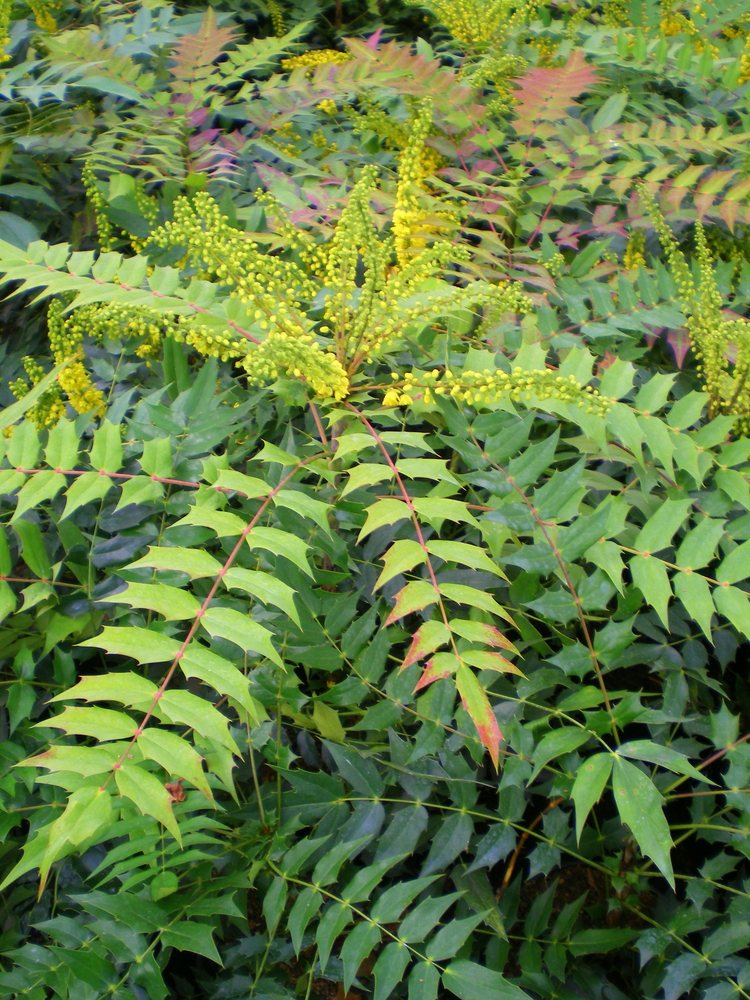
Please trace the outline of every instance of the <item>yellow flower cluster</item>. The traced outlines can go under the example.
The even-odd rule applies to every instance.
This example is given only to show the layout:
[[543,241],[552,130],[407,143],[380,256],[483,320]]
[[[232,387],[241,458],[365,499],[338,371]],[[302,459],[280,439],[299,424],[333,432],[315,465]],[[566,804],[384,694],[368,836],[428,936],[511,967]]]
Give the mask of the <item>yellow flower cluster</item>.
[[118,341],[124,338],[134,337],[142,342],[135,352],[140,358],[158,357],[163,336],[172,330],[173,324],[169,316],[147,306],[133,306],[116,302],[104,305],[88,305],[74,311],[64,324],[64,334],[70,345],[70,354],[74,353],[87,335],[99,342],[106,338]]
[[274,32],[277,37],[282,37],[286,32],[285,24],[281,7],[277,0],[267,0],[267,5]]
[[245,356],[250,346],[250,342],[243,338],[232,337],[228,331],[217,332],[214,328],[192,321],[184,317],[180,317],[177,326],[172,335],[177,342],[183,342],[193,347],[202,355],[208,357],[215,357],[222,361],[232,360]]
[[290,333],[304,333],[306,328],[301,316],[301,299],[313,299],[318,287],[296,264],[259,252],[256,244],[240,231],[231,227],[214,199],[205,192],[198,192],[193,199],[178,198],[174,206],[174,219],[151,233],[151,240],[161,247],[186,247],[188,261],[199,269],[203,278],[215,278],[243,302],[255,304],[255,319],[263,330],[279,327]]
[[392,226],[398,263],[402,268],[414,252],[424,249],[427,243],[427,233],[435,231],[435,225],[428,225],[425,212],[420,208],[420,195],[425,189],[424,179],[431,173],[429,162],[425,158],[425,141],[432,124],[432,111],[429,103],[425,103],[413,123],[407,144],[400,158],[395,206],[392,219]]
[[[34,422],[39,430],[54,426],[65,413],[65,405],[61,397],[61,391],[58,383],[49,388],[26,413],[26,417]],[[46,374],[40,365],[32,357],[25,357],[21,360],[32,387],[37,385]],[[8,385],[15,398],[20,399],[30,391],[30,386],[22,377]]]
[[100,247],[104,250],[110,250],[115,243],[114,227],[104,211],[107,203],[99,188],[91,162],[87,160],[84,164],[82,172],[82,180],[88,200],[94,210],[98,238]]
[[515,402],[532,402],[552,399],[584,408],[589,413],[605,416],[613,403],[591,386],[582,386],[574,376],[562,376],[553,370],[524,371],[519,366],[510,373],[486,369],[483,373],[469,371],[455,374],[448,370],[441,373],[436,369],[430,372],[406,373],[402,388],[390,387],[384,394],[384,406],[409,405],[420,392],[425,403],[431,403],[435,396],[448,395],[461,402],[479,407],[508,398]]
[[740,60],[740,68],[739,85],[746,83],[750,80],[750,36],[749,36],[741,55]]
[[337,110],[336,102],[332,99],[326,98],[317,105],[317,109],[331,115],[336,114]]
[[283,374],[302,379],[308,383],[316,396],[338,400],[345,399],[349,390],[349,380],[343,367],[333,354],[322,351],[312,336],[308,335],[292,338],[282,332],[270,335],[259,345],[248,352],[239,364],[247,371],[249,384],[260,384]]
[[312,50],[281,60],[281,68],[288,71],[302,67],[314,68],[320,65],[329,64],[341,64],[348,61],[352,58],[350,53],[329,49],[322,49],[318,50]]
[[[723,302],[715,280],[712,257],[706,239],[706,235],[700,220],[695,223],[696,258],[700,275],[697,288],[691,270],[669,226],[653,200],[644,192],[643,197],[670,265],[670,271],[677,286],[678,295],[687,318],[687,326],[709,399],[709,416],[721,413],[738,416],[737,429],[744,434],[750,430],[750,385],[747,378],[750,373],[750,323],[745,320],[725,321],[721,311]],[[736,354],[734,368],[730,371],[727,353],[730,344],[735,344]]]
[[454,38],[468,48],[477,49],[499,40],[504,36],[508,29],[526,21],[535,15],[538,3],[521,0],[406,0],[409,5],[427,6],[448,30]]
[[634,229],[629,238],[623,258],[623,266],[629,270],[634,270],[646,264],[644,253],[645,245],[645,231],[642,229]]
[[[65,393],[71,405],[78,413],[103,412],[105,401],[104,394],[92,385],[91,378],[81,362],[75,361],[67,366],[61,373],[58,379],[59,386]],[[77,354],[80,350],[84,336],[84,331],[79,325],[72,330],[63,316],[64,304],[58,300],[53,300],[48,309],[48,334],[54,358],[56,364]]]
[[37,25],[44,30],[49,32],[53,32],[57,30],[57,23],[51,11],[59,7],[59,3],[55,2],[50,3],[49,0],[25,0],[34,15]]
[[9,30],[12,7],[12,0],[0,0],[0,63],[9,61],[10,57],[4,50],[10,41]]
[[604,0],[602,8],[602,23],[608,27],[615,28],[630,25],[631,21],[625,0]]

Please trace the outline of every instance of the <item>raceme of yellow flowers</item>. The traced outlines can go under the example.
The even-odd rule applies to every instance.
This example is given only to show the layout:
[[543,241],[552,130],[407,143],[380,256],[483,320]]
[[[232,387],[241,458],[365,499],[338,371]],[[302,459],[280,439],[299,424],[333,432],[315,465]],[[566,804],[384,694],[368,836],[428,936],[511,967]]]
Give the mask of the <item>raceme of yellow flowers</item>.
[[[666,254],[682,307],[687,317],[687,326],[706,389],[709,395],[709,416],[721,413],[738,417],[737,431],[746,435],[750,430],[750,324],[744,320],[726,321],[722,314],[722,297],[717,287],[713,267],[714,262],[707,243],[704,228],[700,221],[695,222],[695,245],[700,277],[697,286],[690,267],[663,215],[653,199],[643,190],[642,194],[657,234]],[[734,346],[734,364],[727,358],[730,345]]]

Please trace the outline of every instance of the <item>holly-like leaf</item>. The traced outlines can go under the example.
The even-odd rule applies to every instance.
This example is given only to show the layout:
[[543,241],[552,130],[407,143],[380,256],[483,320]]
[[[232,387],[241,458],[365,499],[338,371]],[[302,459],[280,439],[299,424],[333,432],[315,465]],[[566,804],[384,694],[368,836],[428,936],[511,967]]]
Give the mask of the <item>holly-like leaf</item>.
[[663,811],[663,799],[651,780],[639,768],[616,755],[613,772],[613,787],[616,804],[622,820],[630,829],[644,855],[652,859],[674,890],[674,877],[670,855],[673,843],[668,824]]

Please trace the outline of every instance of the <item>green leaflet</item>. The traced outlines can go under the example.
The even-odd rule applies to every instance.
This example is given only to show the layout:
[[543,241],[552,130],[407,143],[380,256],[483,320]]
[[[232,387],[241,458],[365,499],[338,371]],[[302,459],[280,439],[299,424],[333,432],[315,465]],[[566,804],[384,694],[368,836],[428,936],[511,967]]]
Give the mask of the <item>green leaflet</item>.
[[150,772],[136,765],[124,763],[114,772],[119,793],[133,802],[142,814],[152,816],[168,829],[177,842],[181,845],[181,834],[173,813],[169,794],[157,777]]
[[409,506],[401,500],[388,498],[378,501],[367,509],[367,519],[358,537],[358,542],[374,531],[384,526],[393,524],[411,517],[411,512]]
[[213,795],[207,782],[201,764],[201,758],[186,740],[170,732],[152,727],[147,728],[138,736],[137,744],[146,759],[154,760],[166,771],[168,776],[181,778],[191,783],[213,803]]
[[153,568],[162,571],[170,571],[186,573],[191,580],[217,576],[222,566],[211,554],[199,549],[191,549],[180,547],[149,547],[147,555],[130,564],[127,568],[132,569],[143,567]]
[[154,663],[174,660],[180,649],[180,643],[159,632],[135,627],[105,627],[99,636],[85,641],[79,645],[105,649],[108,653],[131,657],[139,663]]
[[195,677],[212,687],[218,692],[232,698],[248,712],[251,719],[256,726],[267,716],[260,704],[250,695],[246,678],[233,664],[193,641],[180,659],[180,668],[187,678]]
[[673,595],[666,567],[661,560],[647,556],[634,556],[630,561],[629,566],[635,586],[639,588],[645,599],[656,611],[666,628],[669,628],[667,611],[669,601]]
[[126,705],[144,710],[149,707],[157,691],[157,686],[146,678],[132,672],[112,673],[82,677],[76,685],[50,699],[50,703],[79,699],[90,701],[119,701]]
[[254,527],[246,536],[247,545],[252,549],[263,549],[269,551],[278,556],[282,556],[287,559],[309,576],[313,576],[307,558],[308,546],[300,539],[295,536],[275,528],[267,527]]
[[669,828],[662,809],[662,798],[652,781],[638,768],[618,756],[615,760],[613,772],[613,788],[616,802],[622,821],[630,828],[642,852],[654,862],[670,884],[675,885],[670,853],[673,844]]
[[234,643],[247,652],[255,652],[267,657],[281,667],[283,662],[271,642],[271,633],[249,617],[235,610],[226,608],[209,608],[201,618],[202,625],[212,637],[220,636]]
[[136,722],[124,713],[98,708],[68,707],[63,712],[40,724],[49,727],[62,729],[66,733],[93,737],[101,741],[125,739],[133,735],[136,728]]
[[613,755],[606,753],[599,753],[585,760],[579,767],[571,792],[571,797],[575,803],[576,817],[576,838],[578,843],[587,818],[592,808],[600,799],[611,773],[614,761]]
[[299,627],[300,623],[299,615],[294,602],[294,589],[271,574],[231,566],[223,578],[224,585],[229,589],[241,589],[267,604],[272,604],[284,611]]
[[658,510],[645,524],[635,539],[634,547],[642,552],[654,553],[660,551],[669,546],[673,536],[683,522],[691,505],[690,500],[668,500],[659,506]]
[[227,719],[208,702],[186,691],[178,690],[167,690],[158,702],[158,713],[171,722],[188,726],[208,739],[213,740],[239,756],[240,752],[235,742],[227,730]]
[[184,590],[162,584],[146,584],[128,583],[126,589],[120,593],[107,597],[107,602],[126,604],[134,608],[140,608],[154,611],[162,615],[168,621],[193,619],[200,610],[201,605],[191,594]]
[[408,572],[427,560],[427,554],[419,543],[406,539],[395,542],[382,558],[384,567],[375,584],[375,589],[379,589],[397,575]]

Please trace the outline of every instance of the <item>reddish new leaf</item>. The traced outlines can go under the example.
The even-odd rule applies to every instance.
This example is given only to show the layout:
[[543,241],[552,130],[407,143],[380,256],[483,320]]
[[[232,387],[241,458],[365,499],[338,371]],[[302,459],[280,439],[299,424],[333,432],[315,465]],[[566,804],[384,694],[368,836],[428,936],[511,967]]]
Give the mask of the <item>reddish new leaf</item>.
[[590,89],[600,78],[586,62],[582,50],[576,50],[569,57],[565,67],[536,67],[518,81],[518,89],[513,95],[518,102],[516,109],[516,119],[513,124],[518,135],[534,132],[538,123],[558,121],[566,117],[569,108],[577,104],[574,98],[584,91]]
[[439,599],[439,594],[432,584],[426,581],[411,581],[396,596],[396,603],[385,623],[387,627],[406,615],[423,609]]
[[433,658],[428,661],[415,687],[415,692],[421,690],[435,681],[446,678],[456,673],[460,661],[453,653],[437,653]]
[[401,672],[422,657],[434,651],[444,644],[450,641],[450,631],[441,621],[433,620],[423,624],[413,636],[411,646],[400,668]]
[[184,36],[178,43],[172,55],[173,64],[171,71],[174,77],[188,84],[205,79],[210,75],[214,61],[218,58],[225,46],[233,40],[236,32],[231,28],[218,28],[213,8],[208,7],[198,31],[194,34]]
[[465,664],[460,663],[456,673],[456,685],[462,700],[463,707],[469,715],[477,730],[481,742],[488,749],[496,770],[499,762],[499,746],[502,736],[498,726],[496,718],[486,694],[473,672]]

